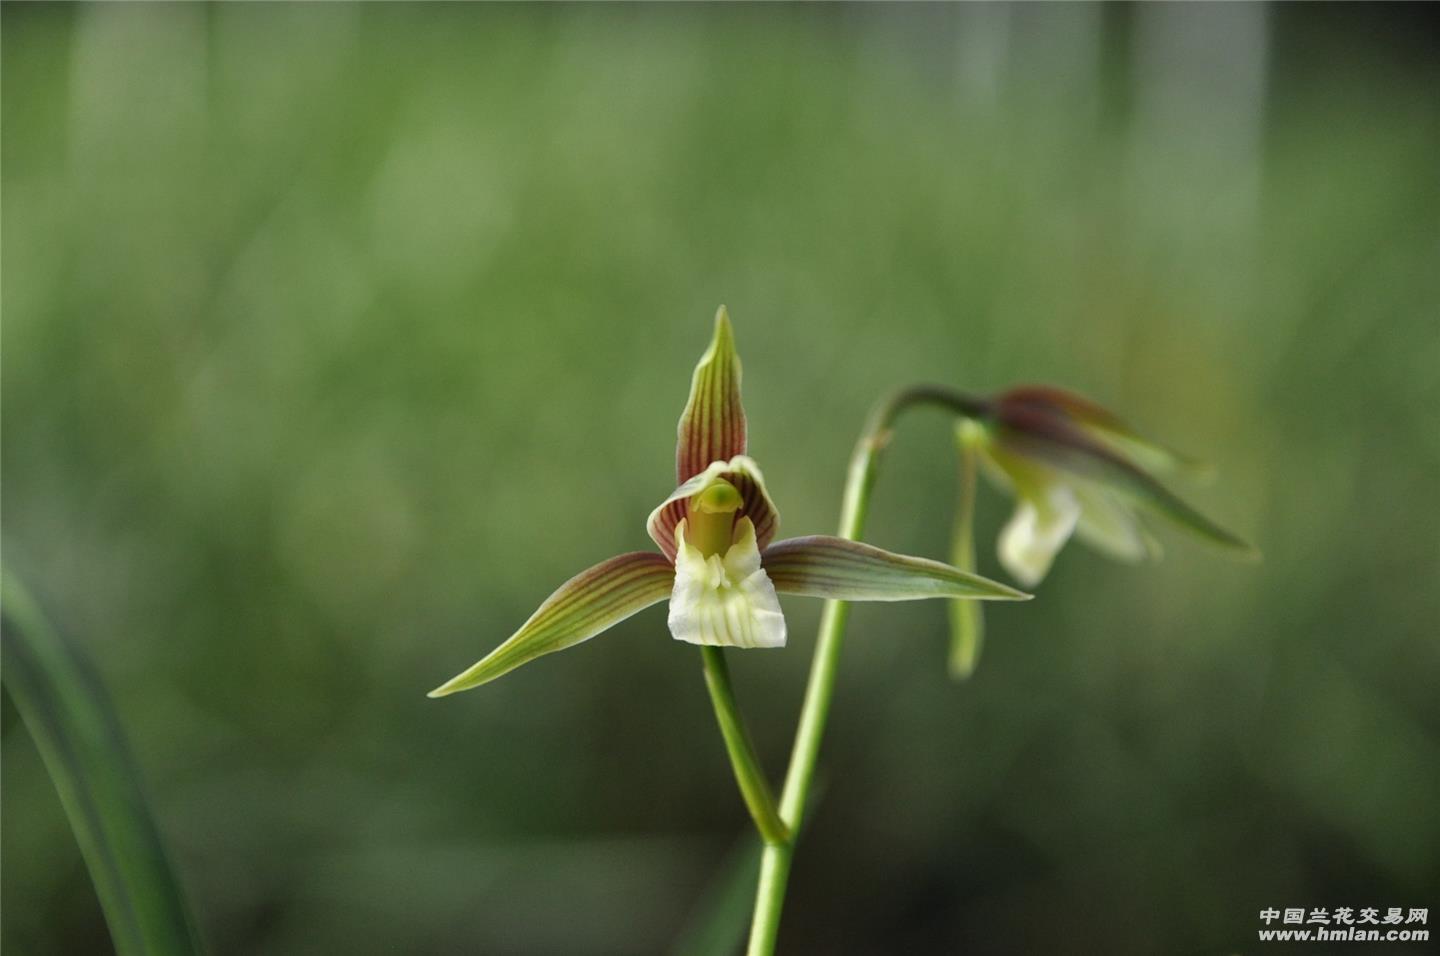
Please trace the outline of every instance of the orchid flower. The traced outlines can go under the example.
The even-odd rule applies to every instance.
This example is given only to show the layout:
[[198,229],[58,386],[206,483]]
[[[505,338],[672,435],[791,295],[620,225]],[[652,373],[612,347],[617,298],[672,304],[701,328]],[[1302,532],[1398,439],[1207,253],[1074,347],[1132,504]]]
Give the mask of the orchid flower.
[[1250,545],[1196,511],[1161,484],[1153,473],[1196,468],[1196,463],[1163,446],[1143,438],[1111,412],[1079,395],[1053,387],[1027,386],[1008,390],[988,402],[988,414],[961,421],[959,436],[962,446],[977,450],[990,478],[1016,496],[1015,513],[999,535],[999,557],[1006,570],[1028,588],[1043,580],[1058,552],[1072,535],[1111,557],[1130,562],[1159,557],[1161,548],[1146,524],[1147,514],[1157,514],[1201,538],[1245,556],[1258,555]]
[[862,543],[825,535],[773,541],[780,520],[757,464],[746,455],[746,420],[740,398],[741,371],[728,314],[722,305],[716,316],[713,340],[694,371],[690,395],[678,425],[677,486],[650,514],[646,529],[660,551],[627,553],[602,562],[562,584],[513,635],[473,666],[430,693],[435,698],[482,685],[534,659],[590,639],[649,606],[669,599],[668,627],[674,639],[699,645],[771,649],[786,644],[786,627],[778,593],[851,601],[895,601],[927,598],[1026,599],[1025,593],[936,561],[892,553]]

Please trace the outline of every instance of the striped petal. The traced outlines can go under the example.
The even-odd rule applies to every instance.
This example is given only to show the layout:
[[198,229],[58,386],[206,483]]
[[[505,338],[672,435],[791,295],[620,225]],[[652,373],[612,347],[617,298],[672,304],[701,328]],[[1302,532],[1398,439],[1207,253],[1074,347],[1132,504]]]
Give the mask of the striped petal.
[[725,479],[740,492],[744,503],[736,515],[736,520],[747,517],[754,525],[759,549],[763,550],[773,538],[779,526],[779,515],[768,495],[761,472],[755,462],[741,454],[727,461],[716,461],[684,482],[651,513],[647,521],[647,531],[666,556],[675,561],[677,551],[675,528],[686,517],[688,500],[703,490],[716,479]]
[[1020,386],[1006,392],[997,399],[1003,417],[1005,406],[1026,408],[1061,415],[1121,456],[1146,469],[1161,472],[1182,471],[1198,477],[1207,475],[1210,471],[1206,464],[1142,435],[1108,409],[1079,394],[1051,386]]
[[1064,418],[1047,411],[1025,406],[1001,406],[995,428],[993,453],[1002,450],[1016,457],[1042,463],[1071,476],[1094,482],[1128,501],[1144,506],[1198,537],[1248,557],[1255,557],[1259,554],[1245,541],[1212,521],[1182,500],[1153,477]]
[[429,697],[440,697],[482,685],[538,657],[573,646],[599,634],[641,610],[669,597],[674,581],[674,569],[664,556],[651,552],[634,552],[609,559],[575,576],[554,592],[518,631],[479,662],[430,693]]
[[683,521],[676,531],[679,548],[667,623],[675,639],[699,645],[768,648],[784,647],[787,631],[776,592],[762,565],[753,525],[743,518],[736,522],[734,541],[724,555],[704,556],[698,549],[685,543]]
[[1117,560],[1134,563],[1150,559],[1158,559],[1162,553],[1161,545],[1147,530],[1141,517],[1129,504],[1107,489],[1086,481],[1076,481],[1071,487],[1080,506],[1080,514],[1075,535],[1086,544]]
[[968,598],[1002,600],[1026,600],[1031,596],[989,579],[928,559],[897,554],[860,542],[829,536],[810,536],[779,541],[763,552],[763,565],[778,592],[847,601],[897,601],[936,598]]
[[683,483],[709,466],[712,462],[728,460],[746,452],[746,422],[741,400],[741,365],[735,350],[733,333],[726,308],[722,305],[717,311],[713,340],[694,371],[690,396],[678,424],[677,461],[677,481]]

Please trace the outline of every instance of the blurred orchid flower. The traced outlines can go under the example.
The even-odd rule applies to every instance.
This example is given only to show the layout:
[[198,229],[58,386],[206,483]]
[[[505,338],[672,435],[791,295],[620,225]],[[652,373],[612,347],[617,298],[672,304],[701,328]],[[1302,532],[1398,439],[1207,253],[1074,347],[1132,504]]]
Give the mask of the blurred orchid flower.
[[1025,586],[1032,587],[1044,578],[1056,555],[1072,534],[1110,557],[1132,562],[1160,556],[1160,548],[1146,524],[1146,513],[1158,514],[1198,537],[1245,556],[1259,556],[1249,544],[1205,517],[1162,485],[1153,473],[1200,468],[1197,464],[1166,447],[1143,438],[1111,412],[1081,396],[1053,387],[1025,386],[1008,390],[990,401],[990,414],[983,419],[962,421],[960,442],[976,449],[987,472],[996,483],[1013,492],[1017,503],[1013,516],[999,536],[999,557],[1004,567]]
[[511,636],[485,658],[429,694],[435,698],[482,685],[534,659],[594,637],[650,605],[669,599],[668,627],[675,639],[695,644],[749,648],[784,646],[787,631],[777,592],[848,601],[892,601],[931,598],[1024,600],[1028,594],[936,561],[891,553],[862,543],[829,536],[809,536],[771,543],[780,521],[757,464],[746,455],[746,421],[740,399],[740,365],[727,312],[722,305],[716,316],[713,340],[694,371],[690,396],[678,425],[677,488],[650,514],[646,528],[661,552],[634,552],[611,558],[567,581]]

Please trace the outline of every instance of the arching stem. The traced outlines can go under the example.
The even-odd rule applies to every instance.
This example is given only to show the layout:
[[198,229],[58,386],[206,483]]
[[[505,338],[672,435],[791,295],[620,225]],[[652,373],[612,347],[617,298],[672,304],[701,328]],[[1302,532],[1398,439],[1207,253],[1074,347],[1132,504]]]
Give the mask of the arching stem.
[[[787,842],[767,845],[763,854],[747,956],[770,956],[774,952],[795,845],[814,778],[820,746],[831,705],[849,604],[830,600],[825,604],[790,761],[779,805],[779,816],[791,834]],[[939,406],[967,418],[981,418],[990,410],[987,402],[941,386],[920,385],[899,390],[877,404],[851,457],[838,532],[841,537],[857,541],[862,534],[877,473],[879,456],[888,442],[895,419],[909,407],[926,404]]]

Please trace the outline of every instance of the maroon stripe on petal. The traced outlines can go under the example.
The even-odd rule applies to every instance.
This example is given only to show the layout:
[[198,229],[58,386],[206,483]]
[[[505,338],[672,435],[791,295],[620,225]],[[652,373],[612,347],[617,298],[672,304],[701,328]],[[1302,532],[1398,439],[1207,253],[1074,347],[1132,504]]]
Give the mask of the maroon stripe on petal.
[[714,337],[710,347],[702,358],[692,378],[691,392],[678,426],[677,445],[677,481],[681,483],[703,470],[714,461],[725,461],[745,451],[745,426],[740,394],[740,369],[728,317],[723,308],[717,313]]
[[675,536],[675,529],[686,514],[686,502],[682,500],[673,502],[666,506],[661,513],[658,521],[652,530],[652,535],[664,554],[673,562],[678,549]]
[[729,471],[721,476],[734,485],[741,495],[744,502],[738,516],[749,518],[754,525],[758,547],[762,549],[772,540],[778,528],[778,515],[757,481],[746,472],[738,471]]
[[[615,589],[632,583],[637,579],[648,577],[652,571],[657,557],[653,552],[632,552],[609,560],[575,576],[564,584],[545,601],[541,604],[536,613],[560,613],[578,601],[600,602]],[[597,582],[604,582],[597,587]]]

